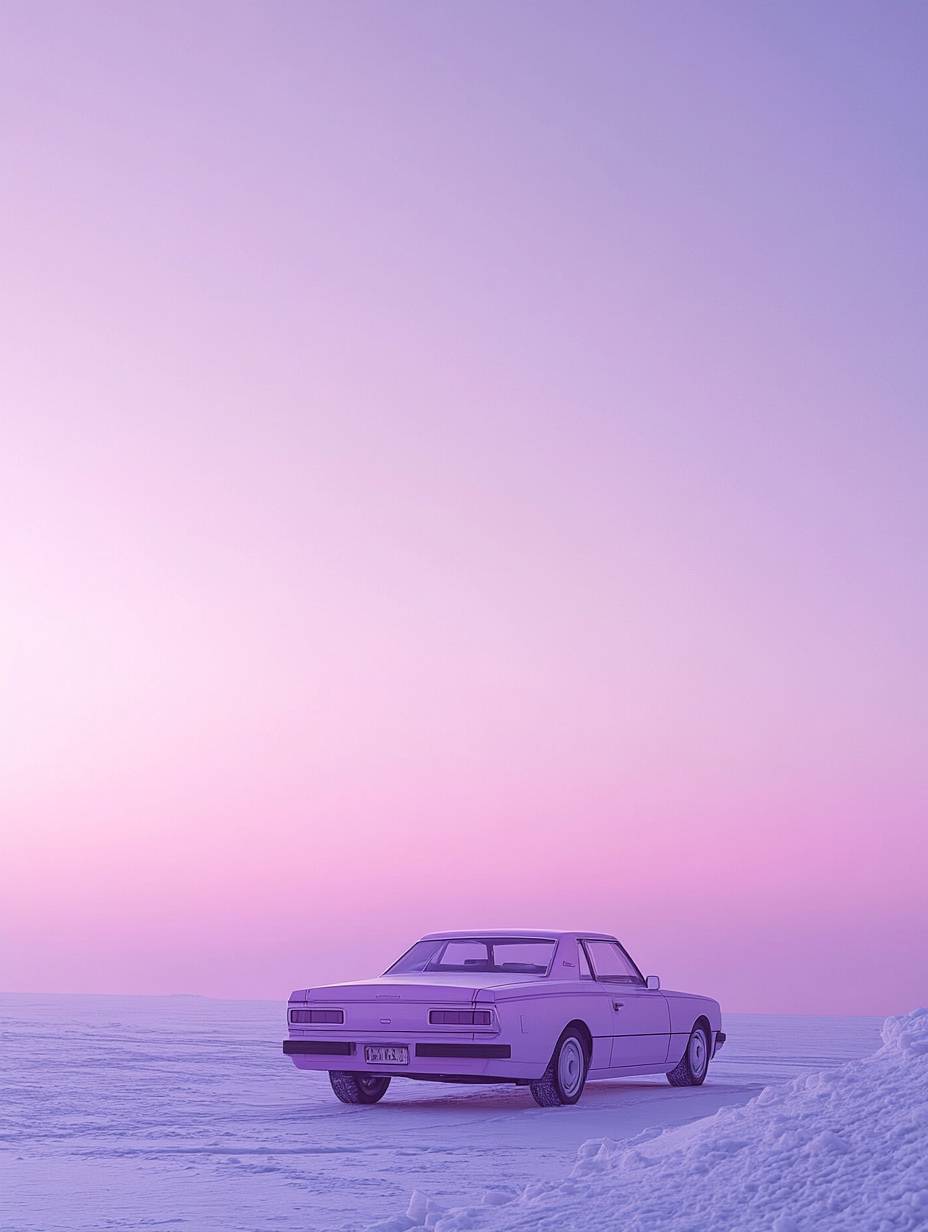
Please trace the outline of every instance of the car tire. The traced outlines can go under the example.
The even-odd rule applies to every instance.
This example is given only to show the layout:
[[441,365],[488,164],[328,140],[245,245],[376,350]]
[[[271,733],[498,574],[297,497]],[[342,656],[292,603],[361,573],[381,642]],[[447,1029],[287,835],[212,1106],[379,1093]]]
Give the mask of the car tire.
[[391,1080],[389,1076],[341,1071],[329,1071],[330,1083],[335,1094],[340,1101],[347,1104],[373,1104],[379,1101],[387,1091]]
[[530,1083],[530,1090],[537,1104],[544,1107],[576,1104],[581,1096],[585,1083],[590,1059],[586,1040],[576,1028],[567,1028],[560,1037],[546,1071],[541,1079]]
[[711,1048],[709,1032],[703,1024],[696,1024],[692,1031],[682,1058],[675,1068],[666,1074],[669,1084],[676,1087],[702,1085],[707,1074]]

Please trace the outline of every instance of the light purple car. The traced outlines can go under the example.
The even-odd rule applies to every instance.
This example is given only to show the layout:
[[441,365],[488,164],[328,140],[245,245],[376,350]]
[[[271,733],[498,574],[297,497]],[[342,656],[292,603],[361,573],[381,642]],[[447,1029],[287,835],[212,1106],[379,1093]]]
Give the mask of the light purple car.
[[282,1046],[298,1068],[328,1071],[334,1092],[346,1104],[373,1104],[383,1097],[393,1076],[443,1082],[529,1085],[536,1102],[544,1106],[577,1103],[586,1081],[663,1072],[674,1087],[702,1084],[711,1058],[725,1041],[717,1001],[689,993],[662,991],[656,975],[645,978],[616,938],[598,933],[534,930],[431,933],[419,941],[379,978],[294,991],[288,1006],[289,1037]]

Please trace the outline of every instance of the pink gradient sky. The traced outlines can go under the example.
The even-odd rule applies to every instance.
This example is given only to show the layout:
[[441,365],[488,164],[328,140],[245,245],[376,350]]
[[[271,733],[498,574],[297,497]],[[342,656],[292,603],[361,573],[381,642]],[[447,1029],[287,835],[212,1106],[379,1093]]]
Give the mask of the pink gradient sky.
[[550,925],[618,931],[646,969],[746,1010],[892,1013],[928,1000],[926,948],[926,414],[926,8],[922,5],[805,5],[5,4],[0,19],[3,275],[0,291],[0,989],[282,996],[293,986],[379,971],[420,932],[444,927]]

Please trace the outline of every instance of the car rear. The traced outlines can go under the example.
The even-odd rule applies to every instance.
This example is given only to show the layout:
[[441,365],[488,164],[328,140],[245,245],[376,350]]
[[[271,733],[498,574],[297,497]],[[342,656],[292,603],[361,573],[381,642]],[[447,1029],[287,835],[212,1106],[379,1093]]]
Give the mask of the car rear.
[[288,1036],[282,1049],[299,1069],[367,1073],[451,1081],[512,1081],[533,1076],[537,1067],[518,1057],[518,1032],[511,1031],[508,1012],[501,1015],[493,989],[463,982],[373,982],[299,990],[292,994],[288,1006]]

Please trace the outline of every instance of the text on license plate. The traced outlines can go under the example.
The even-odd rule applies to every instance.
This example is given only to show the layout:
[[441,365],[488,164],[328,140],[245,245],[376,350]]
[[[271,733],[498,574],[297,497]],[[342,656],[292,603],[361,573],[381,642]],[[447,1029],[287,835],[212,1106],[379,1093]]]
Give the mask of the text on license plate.
[[384,1064],[396,1064],[405,1065],[409,1063],[409,1052],[407,1046],[376,1046],[364,1045],[364,1058],[367,1063]]

